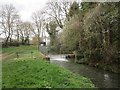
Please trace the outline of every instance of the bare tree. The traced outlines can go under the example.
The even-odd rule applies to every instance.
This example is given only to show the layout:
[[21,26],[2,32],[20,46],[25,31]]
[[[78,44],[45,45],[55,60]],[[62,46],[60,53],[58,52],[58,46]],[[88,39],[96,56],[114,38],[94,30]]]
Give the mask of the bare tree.
[[32,26],[30,22],[22,22],[19,27],[20,27],[18,32],[20,36],[20,38],[22,42],[22,44],[29,44],[29,40],[32,29]]
[[34,28],[32,31],[34,34],[36,38],[37,36],[38,40],[38,44],[39,46],[40,39],[40,35],[42,31],[43,25],[44,23],[42,22],[44,22],[42,14],[40,11],[36,11],[38,12],[34,12],[32,16]]
[[1,30],[1,33],[3,33],[6,39],[5,40],[6,47],[9,41],[11,42],[11,41],[13,34],[14,27],[16,22],[17,18],[19,18],[19,16],[14,6],[10,4],[11,5],[6,5],[2,6],[2,7],[0,11],[1,12],[0,15],[0,22],[1,28],[0,26]]
[[21,27],[20,27],[22,22],[19,18],[16,22],[16,26],[14,27],[16,27],[15,32],[15,34],[14,34],[17,39],[17,42],[20,43],[20,33]]
[[48,4],[47,2],[47,7],[46,7],[44,12],[43,13],[48,15],[48,18],[53,18],[56,22],[58,26],[62,29],[64,24],[64,22],[66,18],[68,15],[68,13],[71,2],[49,2]]

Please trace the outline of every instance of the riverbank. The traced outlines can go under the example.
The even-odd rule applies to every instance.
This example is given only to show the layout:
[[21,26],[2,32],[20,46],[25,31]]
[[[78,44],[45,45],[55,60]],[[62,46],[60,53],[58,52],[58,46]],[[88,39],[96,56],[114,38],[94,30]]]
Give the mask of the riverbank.
[[[48,62],[50,61],[43,60],[44,56],[39,52],[38,53],[37,47],[33,46],[23,46],[20,48],[21,47],[15,48],[17,47],[10,49],[5,49],[4,47],[3,52],[10,54],[9,53],[9,51],[13,49],[14,51],[15,52],[10,52],[11,56],[6,58],[2,60],[2,67],[3,71],[2,75],[2,88],[95,88],[95,86],[91,81],[91,80],[80,75],[76,74],[73,73],[68,70],[65,69],[57,65],[53,65]],[[14,53],[18,50],[24,52],[28,52],[33,51],[33,57],[37,57],[35,58],[31,58],[30,59],[31,55],[21,54],[21,55],[17,60],[16,55],[17,54],[11,54]]]
[[91,78],[89,79],[94,83],[96,87],[101,88],[111,88],[115,89],[116,88],[120,88],[118,81],[119,83],[119,77],[120,75],[118,74],[107,71],[93,67],[88,65],[75,63],[75,59],[73,58],[65,58],[65,56],[63,55],[50,55],[50,63],[53,64],[58,65],[65,68],[66,69],[70,70],[72,72],[80,75],[81,77],[81,75],[87,78]]
[[89,65],[90,66],[101,69],[115,73],[116,73],[120,74],[120,68],[119,70],[120,66],[120,65],[116,64],[118,63],[106,64],[105,62],[101,61],[97,62],[99,61],[90,61],[85,58],[83,58],[81,59],[76,61],[76,63]]
[[[120,68],[119,70],[120,66],[119,63],[115,62],[117,63],[107,63],[103,61],[89,60],[86,58],[82,58],[77,60],[74,62],[81,64],[89,65],[90,66],[104,70],[109,71],[111,72],[120,74]],[[55,54],[51,53],[54,55],[62,55],[69,59],[74,59],[75,61],[75,57],[74,54]]]

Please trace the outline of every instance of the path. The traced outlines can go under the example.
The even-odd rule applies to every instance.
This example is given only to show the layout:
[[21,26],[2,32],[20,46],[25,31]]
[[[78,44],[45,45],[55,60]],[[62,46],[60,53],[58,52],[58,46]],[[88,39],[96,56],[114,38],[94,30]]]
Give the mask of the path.
[[0,56],[0,60],[2,60],[14,55],[15,53],[10,54],[8,53],[4,53],[6,54],[1,54]]
[[14,55],[16,51],[19,50],[18,51],[25,50],[23,49],[20,50],[21,49],[17,49],[17,50],[13,51],[8,52],[0,55],[0,60],[1,60],[5,59]]

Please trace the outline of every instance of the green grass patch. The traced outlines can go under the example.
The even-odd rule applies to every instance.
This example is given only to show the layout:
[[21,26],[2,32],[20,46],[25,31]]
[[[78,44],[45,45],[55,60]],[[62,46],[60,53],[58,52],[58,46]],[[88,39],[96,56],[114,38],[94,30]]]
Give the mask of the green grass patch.
[[63,69],[63,68],[56,65],[49,64],[49,62],[41,60],[25,60],[23,61],[16,61],[9,64],[8,65],[7,67],[3,69],[3,88],[35,88],[94,88],[94,86],[90,80],[78,75],[74,74],[71,72],[67,70]]
[[[34,57],[37,57],[37,59],[20,59],[14,60],[15,57],[16,59],[16,55],[14,55],[10,57],[3,60],[3,68],[2,79],[2,84],[3,88],[93,88],[95,87],[93,83],[88,79],[79,75],[75,74],[71,72],[70,71],[58,66],[59,65],[53,65],[48,62],[49,61],[42,60],[44,56],[39,52],[38,51],[36,46],[23,46],[18,48],[23,50],[22,51],[26,52],[33,51],[34,53],[33,52]],[[25,56],[20,56],[23,57],[30,57],[27,55],[23,55]],[[15,48],[16,50],[16,47]]]
[[0,59],[0,90],[2,87],[2,61]]
[[21,51],[25,49],[25,50],[31,48],[29,49],[34,50],[38,47],[30,46],[32,47],[28,46],[25,46],[15,47],[11,46],[13,47],[6,48],[2,48],[2,50],[1,50],[3,54],[5,53],[9,53],[9,54],[16,51]]
[[0,54],[2,54],[2,48],[0,46]]

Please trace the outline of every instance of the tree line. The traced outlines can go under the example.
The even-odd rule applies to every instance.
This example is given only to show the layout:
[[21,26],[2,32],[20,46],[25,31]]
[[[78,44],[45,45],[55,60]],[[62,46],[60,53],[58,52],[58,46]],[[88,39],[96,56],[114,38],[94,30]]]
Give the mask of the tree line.
[[[80,3],[76,2],[71,2],[73,3],[69,3],[69,7],[67,10],[67,15],[65,12],[63,18],[64,19],[56,19],[59,14],[62,15],[63,13],[61,12],[60,11],[58,15],[56,10],[52,10],[55,11],[55,15],[54,17],[52,13],[49,15],[54,18],[51,22],[46,25],[47,29],[49,27],[47,30],[51,39],[51,42],[49,46],[50,50],[58,53],[72,53],[75,51],[78,56],[78,58],[83,57],[90,61],[103,61],[106,63],[110,64],[114,62],[118,62],[119,58],[120,48],[119,50],[120,41],[119,43],[120,35],[120,31],[118,28],[119,20],[119,3],[117,2],[84,2]],[[50,9],[55,9],[54,5],[57,6],[56,3],[52,3],[52,7],[54,7]],[[61,32],[56,29],[58,25],[60,31],[61,29],[62,31]],[[62,10],[62,5],[61,7],[56,9],[59,11],[59,9]]]
[[89,60],[97,61],[101,61],[101,60],[110,64],[111,63],[118,61],[120,51],[119,47],[120,43],[119,41],[120,37],[120,30],[118,29],[119,19],[118,21],[119,15],[118,11],[119,9],[119,4],[117,1],[116,3],[112,2],[82,2],[81,5],[80,9],[79,7],[79,3],[75,2],[73,2],[73,3],[70,7],[68,15],[69,20],[65,22],[65,23],[62,34],[61,35],[61,51],[64,51],[69,53],[75,51],[79,56],[83,56],[85,58]]
[[47,32],[49,36],[50,42],[48,46],[50,50],[59,53],[73,53],[74,50],[77,53],[90,60],[103,60],[106,62],[112,63],[114,59],[117,60],[120,49],[119,48],[120,44],[119,40],[120,36],[120,30],[118,30],[119,18],[119,11],[118,13],[119,7],[118,2],[67,2],[48,2],[45,7],[44,10],[34,12],[32,16],[32,22],[24,22],[21,20],[19,15],[17,11],[13,5],[5,5],[1,8],[0,13],[0,23],[1,29],[0,34],[4,34],[5,40],[5,46],[7,46],[14,41],[19,44],[29,44],[30,39],[33,35],[38,42],[38,46],[40,41],[43,41],[45,33],[46,32]]

